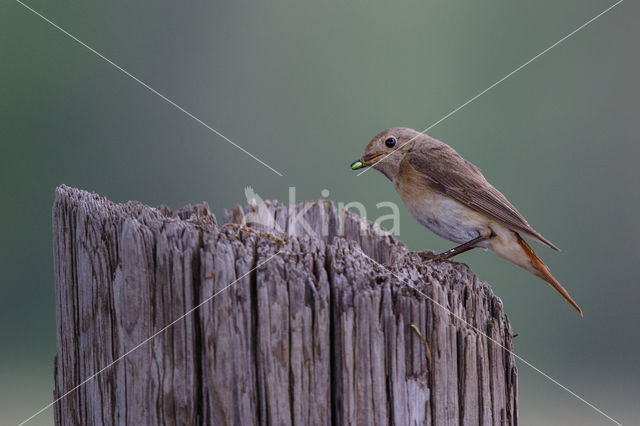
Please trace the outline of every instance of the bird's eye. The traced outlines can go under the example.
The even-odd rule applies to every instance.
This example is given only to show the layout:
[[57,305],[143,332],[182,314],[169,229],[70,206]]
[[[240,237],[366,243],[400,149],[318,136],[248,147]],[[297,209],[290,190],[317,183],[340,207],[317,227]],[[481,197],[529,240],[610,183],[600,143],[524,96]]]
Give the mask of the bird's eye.
[[395,137],[391,137],[385,140],[385,144],[388,148],[392,148],[395,146],[397,141]]

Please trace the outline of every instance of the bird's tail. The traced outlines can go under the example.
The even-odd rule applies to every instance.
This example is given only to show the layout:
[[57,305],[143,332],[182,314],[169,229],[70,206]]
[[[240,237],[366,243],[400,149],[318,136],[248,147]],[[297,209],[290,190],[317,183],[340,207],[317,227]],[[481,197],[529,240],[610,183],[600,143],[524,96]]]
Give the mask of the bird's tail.
[[516,233],[518,243],[529,259],[532,267],[530,271],[540,278],[549,283],[553,289],[557,291],[561,296],[579,312],[582,317],[583,314],[581,309],[571,297],[561,284],[553,277],[548,268],[529,245],[524,240],[521,236]]

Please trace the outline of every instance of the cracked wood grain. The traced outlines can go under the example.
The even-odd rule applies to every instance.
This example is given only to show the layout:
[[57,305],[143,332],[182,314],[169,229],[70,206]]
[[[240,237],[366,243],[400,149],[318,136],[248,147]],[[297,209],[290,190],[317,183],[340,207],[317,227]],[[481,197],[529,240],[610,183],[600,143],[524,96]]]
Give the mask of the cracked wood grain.
[[[517,424],[517,369],[512,355],[369,260],[368,256],[387,266],[398,276],[510,349],[512,333],[499,298],[464,265],[448,261],[426,265],[392,236],[351,213],[341,214],[330,201],[303,203],[291,208],[273,202],[233,209],[220,225],[205,203],[172,212],[166,207],[153,208],[136,203],[116,204],[98,195],[61,185],[56,191],[53,218],[58,350],[55,360],[55,398],[61,395],[232,282],[237,283],[54,405],[56,424],[277,425],[381,425],[470,425]],[[425,345],[410,324],[415,324],[431,346],[432,362],[427,361]],[[296,216],[305,219],[303,224],[290,220]],[[251,270],[279,252],[270,262]]]

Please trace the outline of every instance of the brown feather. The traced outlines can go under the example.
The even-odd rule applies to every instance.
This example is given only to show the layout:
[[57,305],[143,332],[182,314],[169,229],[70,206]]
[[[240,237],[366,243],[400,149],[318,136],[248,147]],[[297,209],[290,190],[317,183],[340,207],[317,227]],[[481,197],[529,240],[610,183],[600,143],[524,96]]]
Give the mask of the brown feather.
[[558,250],[556,246],[532,228],[525,219],[511,203],[507,200],[505,196],[488,182],[477,167],[460,156],[454,149],[439,141],[430,138],[426,140],[417,139],[403,160],[400,169],[411,167],[422,177],[424,183],[435,190],[447,195],[461,203],[482,214],[501,223],[514,231],[519,232],[553,249]]
[[552,287],[555,290],[583,316],[582,310],[560,283],[553,277],[548,268],[528,244],[524,241],[520,235],[516,234],[518,243],[522,248],[528,257],[532,265],[536,272],[536,275],[549,283]]

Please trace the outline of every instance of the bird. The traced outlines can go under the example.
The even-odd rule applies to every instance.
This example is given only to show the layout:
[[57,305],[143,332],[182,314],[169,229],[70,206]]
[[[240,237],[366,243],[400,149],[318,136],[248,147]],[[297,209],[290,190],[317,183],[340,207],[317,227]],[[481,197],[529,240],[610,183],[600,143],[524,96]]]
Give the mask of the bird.
[[364,155],[351,164],[351,169],[356,170],[369,167],[378,170],[392,182],[409,212],[419,223],[438,235],[460,245],[441,253],[419,252],[427,262],[446,260],[474,248],[489,249],[505,259],[525,269],[545,281],[583,316],[581,309],[523,237],[527,237],[555,250],[560,249],[531,227],[522,214],[488,181],[477,167],[465,159],[447,144],[418,131],[404,127],[393,127],[378,133],[366,147]]

